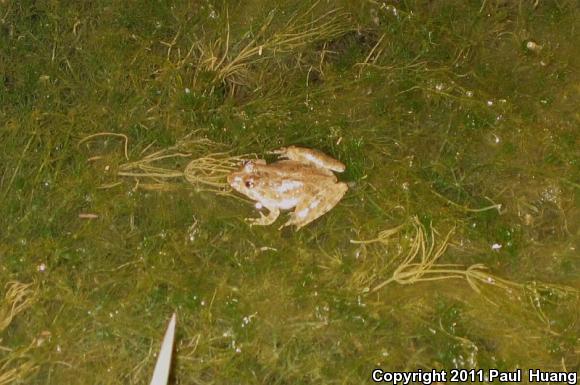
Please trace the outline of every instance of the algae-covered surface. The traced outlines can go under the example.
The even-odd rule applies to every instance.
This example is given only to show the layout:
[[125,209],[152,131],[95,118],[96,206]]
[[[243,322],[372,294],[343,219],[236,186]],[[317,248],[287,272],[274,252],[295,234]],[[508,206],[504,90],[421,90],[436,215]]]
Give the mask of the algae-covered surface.
[[[578,371],[580,364],[580,164],[579,7],[577,1],[478,0],[297,2],[293,1],[4,1],[0,6],[0,384],[147,384],[169,316],[176,311],[178,320],[171,384],[350,384],[370,382],[373,368],[394,371],[472,369]],[[347,164],[339,178],[351,188],[336,208],[299,231],[278,228],[286,218],[266,227],[249,226],[243,218],[259,216],[250,201],[229,191],[224,177],[245,158],[274,159],[267,153],[287,144],[316,148]]]

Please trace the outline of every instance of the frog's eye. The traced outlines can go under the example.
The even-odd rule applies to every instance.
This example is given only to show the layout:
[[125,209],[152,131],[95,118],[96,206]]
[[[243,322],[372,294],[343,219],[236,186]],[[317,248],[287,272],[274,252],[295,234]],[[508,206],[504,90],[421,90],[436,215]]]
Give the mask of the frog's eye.
[[246,180],[245,182],[245,186],[248,188],[253,188],[254,186],[253,180]]

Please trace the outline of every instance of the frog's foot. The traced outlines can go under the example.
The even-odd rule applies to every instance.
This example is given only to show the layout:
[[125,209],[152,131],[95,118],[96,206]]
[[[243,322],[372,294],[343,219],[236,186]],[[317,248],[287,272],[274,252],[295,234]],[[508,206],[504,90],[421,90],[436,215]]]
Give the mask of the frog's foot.
[[246,218],[246,221],[250,223],[250,226],[256,225],[263,226],[270,225],[274,222],[275,222],[278,217],[280,213],[279,209],[277,208],[271,208],[273,209],[268,209],[270,214],[266,215],[265,216],[262,212],[258,213],[260,214],[260,218]]
[[328,188],[316,194],[314,198],[306,202],[302,202],[297,205],[295,211],[291,213],[288,221],[280,227],[280,229],[286,226],[295,225],[297,231],[301,228],[323,215],[334,207],[342,198],[348,189],[346,183],[341,182],[332,185],[332,188]]

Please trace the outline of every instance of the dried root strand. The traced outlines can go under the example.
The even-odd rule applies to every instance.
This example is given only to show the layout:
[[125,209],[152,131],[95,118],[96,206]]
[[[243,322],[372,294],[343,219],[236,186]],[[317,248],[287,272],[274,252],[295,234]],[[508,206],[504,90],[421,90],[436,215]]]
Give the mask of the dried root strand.
[[7,289],[3,303],[0,306],[0,332],[1,332],[8,327],[16,315],[22,312],[32,304],[35,298],[33,287],[33,283],[26,284],[15,281],[11,281],[6,284]]
[[227,176],[233,171],[237,169],[241,163],[248,159],[257,157],[253,154],[248,154],[233,156],[226,153],[214,153],[192,160],[187,166],[184,172],[185,179],[192,184],[198,186],[202,186],[202,189],[215,192],[222,193],[226,192],[229,187],[226,180]]

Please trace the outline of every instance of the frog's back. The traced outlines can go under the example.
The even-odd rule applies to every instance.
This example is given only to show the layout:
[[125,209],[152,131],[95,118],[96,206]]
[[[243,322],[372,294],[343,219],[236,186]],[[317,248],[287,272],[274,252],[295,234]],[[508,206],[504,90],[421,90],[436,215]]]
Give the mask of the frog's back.
[[336,177],[330,169],[317,167],[315,165],[293,160],[279,160],[279,161],[272,163],[267,166],[271,170],[281,175],[282,176],[300,179],[312,179],[312,177],[330,177],[336,181]]

